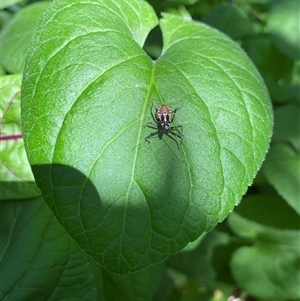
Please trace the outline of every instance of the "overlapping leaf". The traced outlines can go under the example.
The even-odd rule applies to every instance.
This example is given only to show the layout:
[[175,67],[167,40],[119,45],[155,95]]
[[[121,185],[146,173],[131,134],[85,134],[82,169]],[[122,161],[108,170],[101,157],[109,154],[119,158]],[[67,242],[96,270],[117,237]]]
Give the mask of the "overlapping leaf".
[[0,200],[31,198],[40,195],[40,193],[35,184],[31,169],[27,159],[24,147],[24,142],[22,136],[20,118],[20,92],[22,79],[21,75],[9,75],[0,77],[1,82],[0,97],[1,102],[0,107],[0,152],[1,156],[0,175]]
[[[23,85],[22,115],[27,152],[39,187],[52,210],[66,229],[92,257],[110,270],[119,273],[135,271],[161,260],[178,250],[223,219],[241,199],[260,166],[268,147],[272,126],[269,99],[264,85],[258,73],[242,50],[224,35],[202,24],[185,20],[180,17],[166,14],[160,22],[164,43],[163,53],[157,61],[152,61],[141,48],[149,31],[158,23],[152,8],[144,1],[116,1],[56,1],[46,13],[31,44]],[[175,142],[165,135],[159,139],[154,137],[151,144],[144,143],[144,138],[151,130],[142,126],[153,120],[150,113],[152,102],[156,105],[166,104],[172,109],[179,106],[173,125],[183,125],[184,135],[182,150],[178,150]]]
[[49,3],[48,1],[43,1],[35,3],[20,10],[4,27],[1,32],[1,36],[0,44],[2,53],[1,56],[1,63],[5,68],[5,69],[11,73],[22,73],[25,63],[25,59],[27,54],[27,50],[32,36],[36,28],[39,19],[45,10]]
[[300,276],[299,267],[300,260],[299,251],[299,240],[300,236],[299,229],[277,229],[259,224],[248,220],[235,213],[229,216],[229,225],[233,231],[240,236],[255,242],[253,246],[245,246],[238,249],[234,253],[230,264],[233,275],[240,287],[263,299],[276,299],[278,300],[299,299],[300,296],[298,280]]
[[1,257],[0,265],[1,269],[1,289],[0,296],[1,300],[96,300],[96,294],[94,278],[91,273],[92,269],[88,263],[86,254],[79,248],[77,244],[66,232],[57,221],[48,207],[41,198],[28,201],[17,201],[1,202],[0,207],[1,249],[0,247]]

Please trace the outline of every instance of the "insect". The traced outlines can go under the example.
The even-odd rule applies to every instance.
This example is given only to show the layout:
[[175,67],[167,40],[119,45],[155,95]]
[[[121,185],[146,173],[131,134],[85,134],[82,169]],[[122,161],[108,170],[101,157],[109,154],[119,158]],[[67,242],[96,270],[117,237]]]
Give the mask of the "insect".
[[[156,135],[161,139],[164,133],[169,137],[176,142],[178,148],[180,151],[183,138],[183,127],[180,125],[174,126],[170,126],[173,121],[176,113],[181,107],[174,108],[174,113],[168,106],[164,105],[157,107],[152,103],[151,112],[151,116],[155,122],[149,122],[143,127],[148,127],[156,130],[145,137],[145,141],[149,143],[151,142],[151,138]],[[155,107],[155,114],[153,114],[153,107]],[[178,139],[180,140],[178,143]]]

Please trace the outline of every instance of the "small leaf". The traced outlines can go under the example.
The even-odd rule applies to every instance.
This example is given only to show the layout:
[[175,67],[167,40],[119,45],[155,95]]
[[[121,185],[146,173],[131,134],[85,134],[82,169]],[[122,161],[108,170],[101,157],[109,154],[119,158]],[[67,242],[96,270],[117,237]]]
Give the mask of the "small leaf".
[[287,55],[293,59],[300,60],[300,36],[299,21],[300,17],[299,0],[272,0],[270,7],[270,13],[267,22],[267,28],[275,44],[283,53]]
[[105,269],[102,269],[103,281],[103,291],[106,301],[113,301],[117,300],[128,301],[136,300],[139,301],[149,301],[153,300],[154,293],[155,293],[165,271],[165,264],[163,261],[162,263],[156,264],[136,273],[132,273],[128,275],[117,275],[112,273]]
[[300,134],[300,128],[298,123],[300,116],[300,109],[298,105],[288,104],[289,105],[282,106],[275,109],[274,114],[274,133],[272,139],[275,144],[280,142],[288,144],[293,148],[294,148],[296,152],[300,153],[300,142],[299,138]]
[[244,2],[252,4],[267,4],[271,2],[273,0],[245,0]]
[[300,215],[300,205],[299,201],[300,189],[300,173],[299,175],[300,160],[299,153],[295,152],[295,150],[288,145],[280,144],[271,147],[264,166],[264,172],[268,180],[274,187],[277,191],[279,195],[281,195],[296,212]]
[[28,47],[33,34],[36,28],[38,21],[45,10],[49,4],[48,0],[43,2],[40,2],[27,6],[19,11],[4,27],[1,32],[0,38],[1,44],[0,44],[2,53],[1,58],[1,63],[9,73],[22,73],[24,66]]
[[265,34],[260,34],[252,37],[243,42],[242,46],[253,61],[263,77],[266,84],[268,88],[272,100],[282,101],[286,101],[290,99],[290,93],[288,93],[289,84],[291,83],[294,65],[294,61],[277,49],[271,39],[269,35]]
[[23,1],[21,0],[2,0],[0,4],[0,9],[3,9],[18,3]]
[[172,0],[169,2],[178,3],[182,5],[191,5],[196,3],[202,0]]
[[29,201],[0,202],[1,256],[1,287],[0,300],[37,300],[41,301],[62,300],[96,300],[95,291],[95,284],[91,274],[92,270],[88,263],[86,254],[79,248],[77,244],[65,231],[57,221],[45,203],[42,199],[36,199]]
[[246,36],[250,35],[254,33],[251,22],[247,16],[238,6],[229,4],[224,4],[210,10],[208,14],[204,16],[203,21],[204,22],[216,28],[225,33],[234,39],[240,39]]
[[2,29],[11,19],[13,15],[12,12],[10,12],[6,10],[1,10],[0,13],[0,28]]
[[[241,49],[224,35],[203,24],[183,19],[166,13],[160,22],[164,43],[162,55],[153,62],[141,48],[149,31],[157,24],[156,15],[147,2],[137,0],[125,1],[103,1],[87,2],[55,1],[44,16],[31,44],[23,82],[22,99],[22,116],[27,152],[37,183],[50,207],[59,220],[85,251],[112,272],[125,274],[139,270],[162,260],[176,252],[224,219],[239,201],[251,183],[265,156],[271,135],[272,119],[270,104],[266,89],[257,71]],[[180,107],[172,124],[184,126],[183,151],[178,151],[177,144],[166,135],[147,144],[144,139],[152,130],[143,126],[152,121],[151,112],[152,104],[159,105],[166,104],[172,109]]]
[[276,229],[258,224],[245,219],[233,212],[228,219],[229,225],[234,232],[242,237],[250,239],[256,242],[254,246],[240,248],[234,253],[230,264],[232,273],[239,286],[243,289],[256,296],[263,299],[280,300],[296,299],[300,298],[299,284],[300,270],[299,242],[300,234],[299,230],[288,230]]
[[41,194],[40,193],[35,184],[31,168],[28,162],[24,147],[24,142],[22,137],[20,115],[20,105],[21,75],[9,75],[1,77],[0,102],[0,118],[1,122],[0,127],[0,150],[1,156],[0,179],[0,187],[1,191],[0,198],[2,200],[26,198],[35,197]]
[[271,185],[273,185],[276,190],[299,215],[300,213],[300,205],[299,201],[300,189],[300,176],[299,172],[300,162],[300,144],[299,140],[300,132],[299,124],[300,116],[300,111],[298,106],[292,105],[286,105],[275,110],[275,122],[273,142],[263,167],[263,171]]
[[[238,214],[249,220],[256,222],[256,223],[270,227],[282,229],[299,229],[299,215],[279,196],[272,190],[272,193],[263,193],[245,196],[243,200],[239,206],[235,210]],[[280,219],[277,217],[280,213]],[[270,208],[274,208],[274,210],[270,210]]]
[[215,248],[221,245],[225,245],[228,243],[229,239],[227,235],[222,233],[215,230],[207,234],[206,234],[199,244],[194,250],[182,251],[176,254],[169,257],[167,262],[170,267],[179,271],[185,274],[189,277],[193,278],[202,285],[207,286],[211,285],[215,279],[216,275],[215,270],[213,266],[213,256]]

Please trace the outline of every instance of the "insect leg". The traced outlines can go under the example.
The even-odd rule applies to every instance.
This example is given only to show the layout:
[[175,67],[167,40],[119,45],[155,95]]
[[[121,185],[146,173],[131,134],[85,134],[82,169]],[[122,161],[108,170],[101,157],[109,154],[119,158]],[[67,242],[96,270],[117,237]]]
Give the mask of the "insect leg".
[[[156,122],[156,117],[155,116],[157,109],[157,108],[153,102],[152,101],[151,111],[151,115],[154,121]],[[153,106],[155,108],[155,112],[153,115]]]
[[182,108],[180,107],[176,107],[173,112],[173,116],[171,122],[174,120],[176,112],[180,109]]
[[146,142],[151,143],[151,137],[155,136],[155,135],[159,134],[159,131],[156,131],[149,134],[149,135],[145,137],[145,141],[148,141]]
[[[170,131],[168,135],[167,133],[167,136],[171,139],[176,142],[178,150],[181,150],[182,138],[183,140],[182,136],[180,136],[174,133],[171,132]],[[169,135],[169,134],[172,134],[172,135],[178,137],[176,138],[180,138],[180,143],[178,143],[178,141],[173,137]]]
[[146,128],[144,127],[149,127],[155,129],[157,129],[157,124],[153,122],[149,122],[142,127]]
[[[183,133],[183,126],[182,125],[179,125],[171,127],[171,132],[173,130],[177,131],[180,135],[184,136]],[[182,130],[177,129],[179,128]]]
[[[180,139],[180,142],[177,141],[174,137],[170,136],[169,136],[172,140],[176,141],[177,146],[180,151],[181,149],[181,147],[183,139],[183,135],[178,129],[173,127],[173,130],[175,130],[179,133],[176,133],[171,131],[168,133]],[[182,126],[178,126],[176,127],[180,127]]]

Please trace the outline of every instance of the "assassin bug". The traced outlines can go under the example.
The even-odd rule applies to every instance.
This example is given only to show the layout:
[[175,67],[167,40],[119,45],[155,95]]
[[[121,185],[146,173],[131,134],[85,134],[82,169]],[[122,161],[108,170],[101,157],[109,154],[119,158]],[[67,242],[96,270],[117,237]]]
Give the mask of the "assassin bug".
[[[169,137],[176,142],[178,148],[180,151],[183,138],[183,127],[180,125],[174,126],[170,126],[173,121],[176,113],[181,107],[174,108],[174,113],[168,106],[164,105],[157,107],[152,103],[151,112],[151,116],[155,122],[149,122],[143,127],[148,127],[156,130],[145,137],[145,141],[150,143],[153,136],[158,135],[161,140],[164,133]],[[155,114],[153,114],[153,107],[155,107]],[[179,143],[176,138],[180,139]]]

